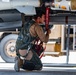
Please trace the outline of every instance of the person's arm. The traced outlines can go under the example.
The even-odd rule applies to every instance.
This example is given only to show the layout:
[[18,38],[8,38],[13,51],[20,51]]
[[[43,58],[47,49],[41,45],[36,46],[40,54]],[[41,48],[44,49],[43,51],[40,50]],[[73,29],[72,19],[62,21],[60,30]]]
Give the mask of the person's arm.
[[37,34],[41,41],[47,43],[49,38],[49,34],[52,32],[49,30],[45,33],[47,34],[45,34],[41,26],[37,25],[36,24],[35,30]]

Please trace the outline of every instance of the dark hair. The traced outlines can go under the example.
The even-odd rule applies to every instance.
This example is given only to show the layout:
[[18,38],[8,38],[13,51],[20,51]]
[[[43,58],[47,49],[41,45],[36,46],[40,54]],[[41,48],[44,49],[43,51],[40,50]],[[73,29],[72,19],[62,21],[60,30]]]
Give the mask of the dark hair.
[[38,17],[42,17],[43,13],[44,14],[46,13],[41,9],[36,8],[36,15],[33,16],[34,19],[37,19]]

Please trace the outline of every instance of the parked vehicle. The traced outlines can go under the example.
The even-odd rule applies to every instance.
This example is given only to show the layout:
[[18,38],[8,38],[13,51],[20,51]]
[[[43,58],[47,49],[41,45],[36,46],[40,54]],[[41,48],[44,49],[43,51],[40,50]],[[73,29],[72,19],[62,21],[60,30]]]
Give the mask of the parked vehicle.
[[[23,23],[22,18],[22,13],[26,14],[24,16],[24,21],[27,22],[30,18],[31,20],[32,16],[36,14],[35,8],[40,8],[44,3],[45,5],[45,7],[42,8],[45,8],[47,6],[50,7],[50,11],[51,10],[49,14],[49,25],[54,25],[51,30],[51,32],[49,40],[46,46],[46,49],[44,54],[47,55],[53,55],[53,57],[56,52],[57,55],[61,55],[60,53],[64,52],[66,50],[65,43],[66,39],[65,36],[65,32],[66,34],[65,29],[67,27],[63,26],[67,23],[68,24],[76,24],[75,18],[76,16],[75,11],[76,13],[75,8],[71,7],[70,4],[71,2],[73,6],[73,0],[69,1],[71,0],[39,0],[41,1],[37,0],[0,0],[0,52],[2,59],[6,62],[14,62],[14,59],[16,55],[15,44],[16,40],[18,36],[18,34]],[[71,48],[73,51],[73,46]],[[64,3],[65,1],[65,5]],[[71,10],[73,11],[70,11]],[[73,44],[73,41],[72,42]]]

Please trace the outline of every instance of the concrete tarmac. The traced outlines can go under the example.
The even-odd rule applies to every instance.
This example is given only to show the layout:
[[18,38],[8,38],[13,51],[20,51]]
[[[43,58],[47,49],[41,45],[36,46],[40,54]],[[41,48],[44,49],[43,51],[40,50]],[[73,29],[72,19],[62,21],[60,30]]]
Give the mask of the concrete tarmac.
[[23,71],[23,70],[19,72],[15,72],[14,70],[0,70],[0,75],[76,75],[76,72],[73,72],[71,71],[72,72],[68,71],[70,72],[66,71]]
[[[2,67],[0,67],[0,75],[76,75],[76,67],[43,67],[43,69],[39,71],[34,70],[34,71],[26,71],[26,70],[20,69],[20,72],[17,72],[14,70],[14,63],[0,63],[0,64],[3,64]],[[3,65],[5,65],[3,66]],[[1,66],[1,65],[0,66]]]

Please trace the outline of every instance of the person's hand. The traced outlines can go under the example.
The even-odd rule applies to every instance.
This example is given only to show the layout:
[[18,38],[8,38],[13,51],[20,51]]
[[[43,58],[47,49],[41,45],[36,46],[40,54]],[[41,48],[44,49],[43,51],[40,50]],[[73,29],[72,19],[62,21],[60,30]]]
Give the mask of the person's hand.
[[51,32],[51,30],[49,28],[47,31],[48,36]]

